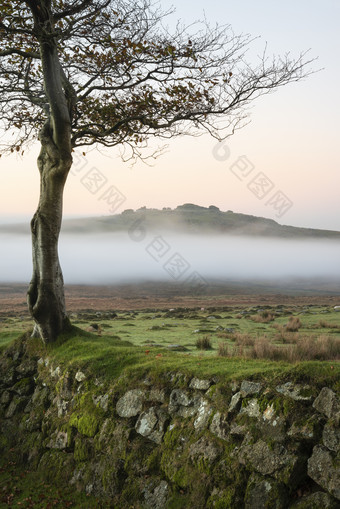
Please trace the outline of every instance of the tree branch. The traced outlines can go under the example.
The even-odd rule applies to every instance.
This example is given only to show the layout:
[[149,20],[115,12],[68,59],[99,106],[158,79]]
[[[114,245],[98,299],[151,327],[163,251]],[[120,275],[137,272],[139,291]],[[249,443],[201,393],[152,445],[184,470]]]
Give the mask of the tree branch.
[[9,49],[0,51],[0,57],[3,57],[11,55],[17,55],[21,56],[25,58],[36,59],[40,59],[40,54],[36,52],[32,52],[28,50],[24,51],[16,48],[11,48]]

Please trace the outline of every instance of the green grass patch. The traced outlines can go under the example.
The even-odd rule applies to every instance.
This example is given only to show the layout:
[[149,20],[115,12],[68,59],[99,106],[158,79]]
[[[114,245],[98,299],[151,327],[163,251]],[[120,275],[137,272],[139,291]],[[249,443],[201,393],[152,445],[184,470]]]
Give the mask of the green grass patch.
[[14,340],[21,334],[21,330],[14,330],[16,329],[9,331],[0,332],[0,353]]
[[311,382],[321,387],[325,385],[334,386],[340,379],[340,364],[329,362],[309,362],[292,364],[287,362],[258,359],[247,359],[238,357],[228,358],[218,357],[216,351],[213,356],[204,350],[198,356],[190,353],[174,352],[159,346],[151,346],[146,349],[113,336],[97,336],[75,328],[65,336],[60,337],[57,344],[44,346],[37,340],[29,339],[31,351],[43,357],[49,357],[54,367],[58,365],[63,370],[83,370],[90,376],[108,384],[121,382],[122,387],[140,382],[146,375],[156,381],[162,382],[165,373],[174,372],[181,372],[189,376],[208,377],[217,376],[222,380],[260,379],[267,382],[280,382],[288,380]]
[[61,509],[69,508],[96,509],[107,507],[94,497],[77,492],[74,488],[68,487],[60,487],[44,482],[37,473],[25,470],[17,465],[13,462],[0,463],[0,507],[14,507],[40,509],[52,508]]
[[[117,312],[116,318],[110,320],[103,315],[78,313],[76,323],[82,328],[74,327],[70,333],[59,338],[56,344],[45,347],[30,339],[31,348],[40,356],[53,358],[53,365],[66,369],[83,369],[97,377],[110,381],[127,377],[138,380],[147,373],[152,372],[156,378],[169,371],[178,371],[199,376],[222,376],[226,379],[257,378],[261,377],[267,379],[291,377],[313,378],[313,370],[322,379],[334,380],[340,369],[336,358],[325,361],[311,361],[304,363],[303,357],[291,357],[292,361],[278,359],[286,357],[257,358],[244,354],[264,340],[279,349],[293,349],[307,337],[316,338],[329,333],[325,325],[332,324],[331,336],[337,345],[340,340],[340,330],[334,327],[340,324],[340,314],[328,306],[277,306],[220,308],[203,310],[179,308],[172,310],[149,310],[129,312]],[[8,345],[11,340],[19,335],[24,326],[28,327],[29,322],[11,318],[0,323],[0,345]],[[291,316],[299,318],[301,325],[297,332],[288,332],[286,328]],[[229,349],[237,348],[236,353],[226,357],[217,356],[221,343]],[[208,330],[211,349],[201,350],[196,347],[207,335]],[[94,324],[98,324],[97,330],[91,333],[86,331]],[[185,348],[185,352],[175,351],[178,345]],[[301,365],[305,365],[305,372],[301,371]],[[254,316],[261,317],[257,322]]]

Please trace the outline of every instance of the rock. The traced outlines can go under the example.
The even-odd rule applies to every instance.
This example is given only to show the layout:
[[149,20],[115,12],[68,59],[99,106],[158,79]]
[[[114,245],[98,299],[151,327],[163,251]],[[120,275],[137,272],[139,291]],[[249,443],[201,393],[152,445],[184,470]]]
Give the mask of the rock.
[[9,405],[5,414],[5,417],[8,419],[12,418],[13,416],[23,410],[27,404],[28,400],[27,398],[21,397],[17,395],[14,397]]
[[207,427],[209,419],[210,416],[212,412],[212,408],[207,400],[202,400],[202,401],[198,409],[197,416],[194,422],[194,426],[196,430],[196,431],[200,431]]
[[242,398],[243,397],[247,397],[252,395],[259,394],[262,388],[262,384],[244,380],[246,381],[242,381],[240,390]]
[[32,377],[36,372],[37,370],[37,362],[31,359],[27,359],[17,366],[16,370],[17,378],[19,379]]
[[230,435],[238,437],[242,437],[246,435],[248,430],[247,431],[247,427],[244,425],[239,425],[235,423],[232,423],[230,427]]
[[192,460],[198,461],[203,459],[206,463],[211,464],[220,456],[222,449],[216,445],[207,438],[203,437],[196,442],[191,445],[189,450],[189,454]]
[[145,398],[145,392],[139,389],[134,389],[129,391],[122,397],[118,401],[116,405],[116,411],[120,417],[133,417],[138,415],[142,410],[143,402]]
[[164,389],[160,389],[154,388],[150,390],[148,397],[148,401],[155,402],[164,403],[165,401],[166,396],[166,392]]
[[1,394],[0,403],[5,406],[9,404],[12,398],[12,396],[10,392],[6,390]]
[[303,497],[297,502],[290,506],[290,509],[338,509],[339,505],[330,497],[330,495],[324,492],[316,492],[312,494],[304,497]]
[[299,440],[307,442],[314,441],[318,440],[321,433],[321,425],[319,420],[316,415],[308,419],[303,423],[297,422],[293,422],[293,423],[287,433],[288,436],[296,440]]
[[241,411],[240,409],[240,414],[245,414],[249,416],[250,417],[260,417],[261,414],[260,409],[258,402],[256,398],[249,400],[246,405],[242,406]]
[[36,406],[36,407],[41,406],[46,409],[48,407],[49,399],[49,391],[47,387],[42,387],[36,386],[36,387],[32,396],[32,404]]
[[176,389],[171,392],[170,397],[170,405],[173,406],[189,406],[191,403],[191,399],[189,394],[188,393],[178,389]]
[[268,405],[264,412],[262,416],[264,421],[269,421],[269,422],[273,421],[276,417],[276,414],[272,404],[270,405]]
[[240,388],[240,385],[238,381],[232,381],[230,385],[231,389],[233,394],[237,392],[239,392]]
[[205,379],[199,379],[195,377],[191,380],[189,387],[193,389],[202,390],[208,390],[212,383],[212,381]]
[[9,387],[13,385],[16,379],[16,376],[14,367],[7,369],[2,371],[1,384],[6,387]]
[[109,398],[109,394],[104,394],[106,395],[93,396],[92,399],[95,406],[98,406],[104,410],[104,412],[107,412],[108,408]]
[[186,351],[190,350],[186,347],[182,345],[176,344],[172,344],[174,345],[168,345],[167,348],[168,349],[172,351]]
[[314,401],[313,406],[316,410],[325,415],[329,418],[335,417],[337,413],[339,413],[340,409],[340,405],[339,400],[337,396],[330,388],[324,387],[321,391],[318,396]]
[[229,424],[228,424],[226,416],[223,416],[220,412],[216,412],[214,416],[213,417],[210,427],[210,431],[219,438],[223,440],[227,440],[228,439],[229,429]]
[[286,509],[288,500],[287,490],[282,484],[271,478],[266,478],[254,473],[250,476],[248,483],[245,496],[245,509]]
[[57,406],[58,417],[62,417],[64,415],[68,413],[70,402],[62,399],[58,396],[55,402]]
[[308,402],[312,400],[312,395],[308,394],[311,388],[308,385],[302,386],[298,384],[293,384],[292,382],[288,382],[284,384],[276,387],[276,391],[296,401],[304,401]]
[[330,450],[337,453],[340,452],[340,430],[339,426],[331,422],[328,422],[325,426],[323,431],[322,438],[323,444]]
[[274,477],[279,481],[292,488],[298,484],[303,474],[303,466],[304,460],[303,456],[290,453],[280,443],[275,443],[270,448],[267,443],[261,439],[254,444],[251,443],[241,446],[238,453],[238,458],[240,463],[246,466],[250,464],[252,468],[262,475],[269,475]]
[[69,373],[65,373],[62,380],[60,392],[60,397],[65,400],[70,400],[72,397],[72,381],[71,377]]
[[186,391],[178,389],[174,389],[170,394],[170,398],[168,410],[170,414],[176,414],[182,417],[189,417],[193,416],[197,413],[202,401],[202,396],[198,394],[192,396]]
[[126,445],[129,439],[131,432],[131,428],[127,427],[123,422],[119,422],[115,419],[107,418],[103,423],[98,434],[96,435],[95,440],[95,450],[103,452],[109,456],[113,454],[114,456],[119,457],[123,457],[126,452]]
[[189,383],[187,375],[181,372],[171,372],[166,374],[170,383],[173,384],[179,383],[182,385],[186,385]]
[[340,501],[340,471],[339,458],[335,458],[335,456],[323,446],[318,445],[314,447],[312,456],[308,459],[308,475],[318,484],[336,498]]
[[146,506],[149,509],[165,509],[169,493],[169,487],[167,482],[163,480],[159,485],[152,490],[152,486],[147,485],[144,490],[144,494]]
[[54,369],[53,369],[52,365],[50,369],[50,374],[52,378],[59,378],[61,374],[61,368],[59,366]]
[[31,433],[35,431],[40,431],[41,429],[44,415],[40,413],[36,413],[33,411],[24,423],[24,429]]
[[80,383],[86,379],[86,375],[83,373],[84,372],[78,371],[75,376],[75,380],[79,383]]
[[66,449],[68,441],[68,433],[66,432],[58,431],[55,435],[51,437],[51,439],[46,446],[47,448],[63,450]]
[[232,397],[229,406],[229,412],[237,411],[240,408],[241,404],[241,392],[236,392]]
[[167,421],[169,417],[167,413],[162,408],[152,407],[150,409],[140,415],[135,426],[136,431],[141,435],[148,438],[158,444],[162,443],[162,439],[164,434]]
[[13,391],[14,391],[20,396],[31,395],[34,390],[34,383],[32,379],[30,378],[24,378],[17,382],[13,387]]

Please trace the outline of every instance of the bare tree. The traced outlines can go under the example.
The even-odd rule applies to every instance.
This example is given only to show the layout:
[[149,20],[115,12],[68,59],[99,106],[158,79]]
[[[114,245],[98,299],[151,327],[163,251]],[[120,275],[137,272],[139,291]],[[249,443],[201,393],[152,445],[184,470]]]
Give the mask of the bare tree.
[[15,134],[1,146],[2,153],[24,152],[25,145],[39,138],[41,148],[38,163],[41,181],[39,205],[31,223],[33,252],[33,275],[28,292],[28,306],[35,323],[35,333],[47,342],[53,342],[69,325],[65,309],[64,284],[58,257],[58,240],[62,218],[63,191],[72,162],[73,148],[92,145],[111,147],[121,144],[130,148],[132,157],[143,157],[140,149],[150,137],[168,138],[205,131],[219,139],[227,136],[243,124],[247,116],[247,105],[255,98],[307,76],[309,63],[303,53],[295,59],[288,56],[270,59],[264,53],[253,67],[245,61],[245,54],[252,40],[249,36],[235,35],[229,26],[211,28],[206,22],[195,28],[178,25],[171,34],[165,24],[167,13],[147,0],[2,0],[0,19],[0,112],[3,130]]

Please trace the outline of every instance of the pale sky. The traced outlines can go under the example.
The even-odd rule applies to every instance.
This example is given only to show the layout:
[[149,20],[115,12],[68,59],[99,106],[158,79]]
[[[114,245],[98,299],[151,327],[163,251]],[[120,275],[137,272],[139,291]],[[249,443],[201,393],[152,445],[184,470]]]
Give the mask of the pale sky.
[[[251,125],[238,132],[217,150],[216,141],[206,136],[199,138],[184,138],[169,143],[168,152],[155,161],[152,168],[138,162],[133,168],[119,160],[117,149],[103,154],[95,152],[88,154],[85,161],[76,156],[75,168],[66,185],[64,208],[65,215],[109,215],[112,207],[117,214],[127,208],[152,207],[173,207],[188,202],[205,206],[216,205],[222,210],[229,210],[271,218],[283,224],[340,230],[340,179],[339,126],[340,100],[339,96],[340,70],[339,56],[340,40],[338,25],[340,17],[340,0],[288,0],[284,2],[275,0],[240,0],[236,2],[211,0],[171,1],[161,0],[161,5],[167,7],[172,4],[177,9],[177,17],[188,23],[203,17],[203,11],[210,22],[230,23],[236,33],[249,33],[262,38],[255,45],[259,51],[267,41],[269,53],[291,53],[297,56],[299,52],[311,48],[311,56],[320,57],[314,66],[324,70],[299,83],[288,86],[253,103]],[[1,184],[0,197],[0,219],[3,223],[11,216],[33,216],[38,199],[39,177],[35,162],[39,150],[37,145],[21,160],[14,156],[0,159]],[[252,180],[260,174],[271,183],[271,191],[261,199],[255,195]],[[102,174],[103,184],[98,193],[90,192],[86,177],[94,168]],[[251,165],[253,171],[246,177],[240,173],[240,164]],[[110,195],[116,188],[120,194],[119,200],[111,200]],[[286,203],[285,207],[275,208],[274,203]],[[284,195],[284,202],[275,202],[276,198]]]

